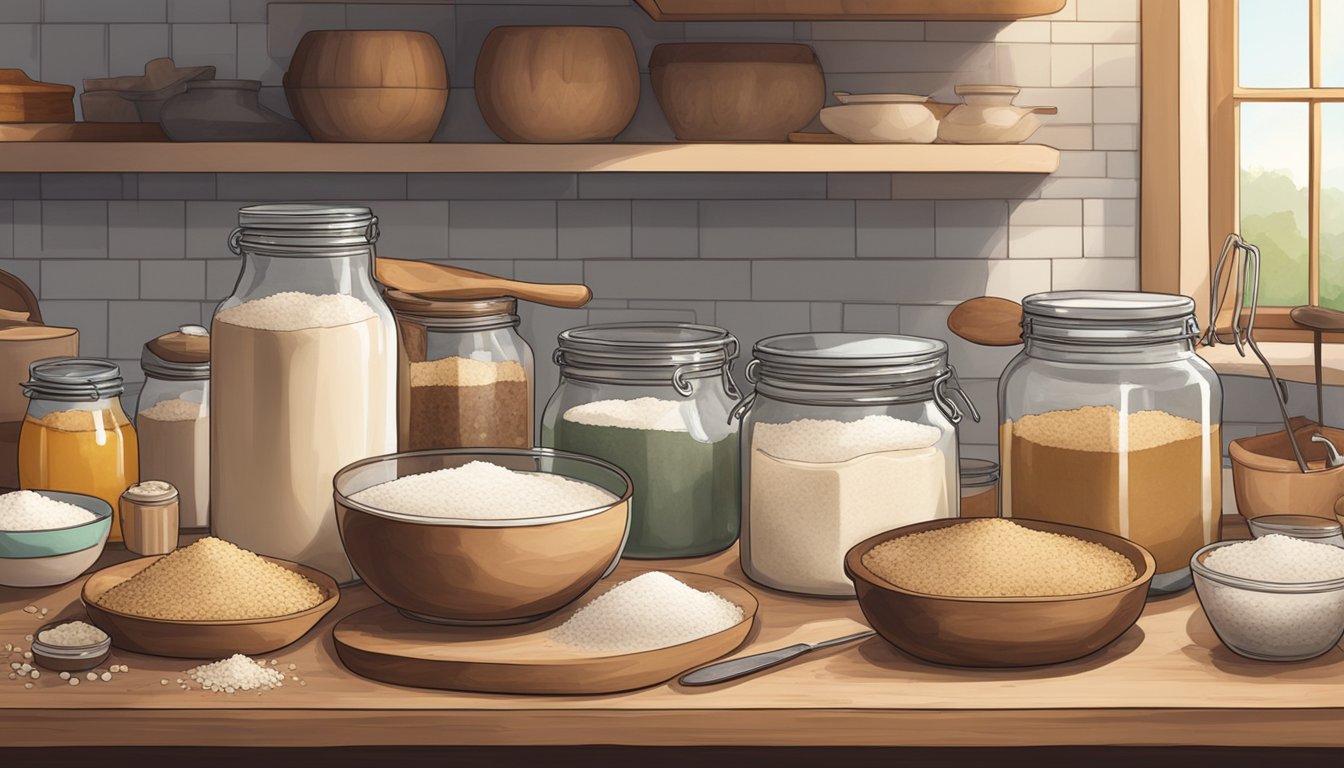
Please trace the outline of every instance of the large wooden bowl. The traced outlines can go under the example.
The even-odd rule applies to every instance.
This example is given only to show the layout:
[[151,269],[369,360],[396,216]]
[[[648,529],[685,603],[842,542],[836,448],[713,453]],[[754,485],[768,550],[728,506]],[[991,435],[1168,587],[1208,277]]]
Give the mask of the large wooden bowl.
[[1148,587],[1156,569],[1154,559],[1146,549],[1126,539],[1108,533],[1056,523],[1014,518],[1012,522],[1036,530],[1058,533],[1101,544],[1125,556],[1134,564],[1138,577],[1129,584],[1106,591],[1077,595],[1041,597],[957,597],[932,595],[905,590],[878,577],[862,564],[862,556],[879,544],[906,535],[973,522],[954,518],[909,525],[869,538],[848,550],[844,569],[854,583],[861,609],[871,626],[888,642],[910,655],[939,664],[975,667],[1017,667],[1053,664],[1077,659],[1102,649],[1125,633],[1137,620],[1146,602]]
[[432,139],[442,118],[448,98],[449,79],[443,55],[434,37],[424,32],[402,30],[322,30],[308,32],[299,43],[283,80],[287,99],[294,116],[317,141],[375,142],[423,142]]
[[[337,521],[345,551],[357,573],[380,598],[414,618],[446,624],[481,625],[521,623],[545,616],[573,602],[613,568],[620,557],[628,530],[631,483],[624,471],[599,459],[543,449],[468,448],[411,452],[370,458],[344,467],[334,478]],[[360,491],[398,477],[460,466],[479,459],[518,471],[548,472],[602,486],[618,497],[611,505],[562,515],[494,520],[470,520],[413,516],[366,506],[349,498]]]
[[669,43],[656,46],[649,62],[653,91],[678,140],[687,141],[787,141],[789,133],[801,130],[817,115],[825,100],[824,78],[817,57],[809,46],[796,43]]
[[150,556],[110,566],[95,573],[87,579],[82,589],[81,598],[92,622],[111,636],[113,646],[125,650],[152,655],[183,658],[225,658],[237,653],[252,655],[268,653],[297,641],[335,607],[340,597],[338,585],[331,577],[315,569],[293,562],[267,557],[263,559],[306,577],[321,589],[326,599],[315,607],[300,612],[272,618],[214,621],[189,621],[148,618],[107,609],[97,602],[107,591],[131,578],[158,561],[163,556]]
[[510,26],[494,28],[484,40],[475,68],[475,94],[484,120],[497,135],[509,142],[544,143],[586,143],[611,141],[628,125],[636,110],[640,89],[638,68],[631,39],[622,29],[609,27],[555,26]]

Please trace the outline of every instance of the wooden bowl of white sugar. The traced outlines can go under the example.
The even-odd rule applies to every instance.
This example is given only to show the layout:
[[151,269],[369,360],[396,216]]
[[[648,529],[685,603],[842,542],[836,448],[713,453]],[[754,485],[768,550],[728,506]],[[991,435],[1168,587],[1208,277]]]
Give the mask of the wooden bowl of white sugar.
[[410,452],[370,458],[347,466],[334,476],[336,516],[345,551],[358,574],[377,595],[409,617],[436,623],[467,625],[517,624],[545,617],[574,601],[616,566],[628,534],[631,480],[620,468],[596,458],[544,449],[475,448]]

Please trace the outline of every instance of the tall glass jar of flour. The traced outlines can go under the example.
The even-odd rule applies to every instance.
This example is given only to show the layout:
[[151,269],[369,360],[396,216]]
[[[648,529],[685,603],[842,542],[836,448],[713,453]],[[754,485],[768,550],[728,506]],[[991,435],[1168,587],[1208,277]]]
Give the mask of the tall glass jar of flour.
[[238,227],[230,237],[229,248],[242,255],[242,269],[235,291],[216,310],[211,329],[211,528],[215,535],[253,551],[306,564],[347,583],[356,578],[343,550],[333,509],[332,478],[342,466],[367,457],[396,451],[397,336],[393,318],[372,278],[377,222],[369,208],[285,204],[242,207]]
[[1191,585],[1189,562],[1194,551],[1217,538],[1221,509],[1221,388],[1216,374],[1194,351],[1197,328],[1194,300],[1183,296],[1135,292],[1065,291],[1029,295],[1023,302],[1023,351],[1007,366],[1000,380],[1000,455],[1003,515],[1054,521],[1110,532],[1135,541],[1153,553],[1158,571],[1149,590],[1156,593],[1176,592]]
[[710,326],[670,323],[636,323],[586,326],[561,332],[555,360],[560,367],[561,382],[545,408],[542,421],[542,446],[599,457],[622,467],[633,479],[630,531],[623,555],[636,558],[693,557],[721,551],[735,542],[739,530],[738,435],[729,415],[739,395],[727,367],[737,354],[737,341],[728,331]]
[[958,515],[959,461],[956,428],[964,413],[950,395],[958,395],[975,419],[979,417],[959,386],[942,341],[917,337],[844,333],[778,335],[758,342],[746,372],[756,391],[741,403],[743,511],[741,562],[745,573],[756,582],[781,590],[819,596],[852,597],[855,589],[843,571],[844,556],[853,545],[878,533],[908,524]]
[[177,488],[180,526],[183,530],[204,530],[209,526],[209,426],[210,342],[207,330],[201,326],[185,325],[175,331],[153,338],[142,349],[141,366],[146,378],[138,400],[135,422],[138,434],[141,478],[165,481]]

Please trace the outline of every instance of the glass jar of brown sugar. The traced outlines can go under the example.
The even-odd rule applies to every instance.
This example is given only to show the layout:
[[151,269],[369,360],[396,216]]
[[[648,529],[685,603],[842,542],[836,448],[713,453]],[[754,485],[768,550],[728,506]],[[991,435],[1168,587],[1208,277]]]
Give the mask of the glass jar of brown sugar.
[[999,466],[996,462],[981,459],[962,457],[959,462],[960,494],[960,506],[959,517],[999,517]]
[[509,297],[459,300],[432,299],[396,290],[387,290],[384,300],[393,309],[400,333],[398,404],[398,442],[401,451],[449,448],[482,447],[529,448],[533,443],[533,405],[534,365],[532,349],[517,331],[516,300]]

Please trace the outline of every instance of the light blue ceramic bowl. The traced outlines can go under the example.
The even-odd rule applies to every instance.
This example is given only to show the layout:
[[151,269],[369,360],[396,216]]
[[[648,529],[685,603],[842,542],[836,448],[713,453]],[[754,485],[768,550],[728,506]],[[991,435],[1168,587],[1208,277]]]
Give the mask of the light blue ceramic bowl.
[[78,525],[54,529],[18,531],[0,531],[0,558],[11,559],[43,558],[81,552],[105,543],[110,531],[112,515],[112,507],[105,500],[82,494],[43,490],[37,492],[49,498],[82,507],[96,515],[93,520]]

